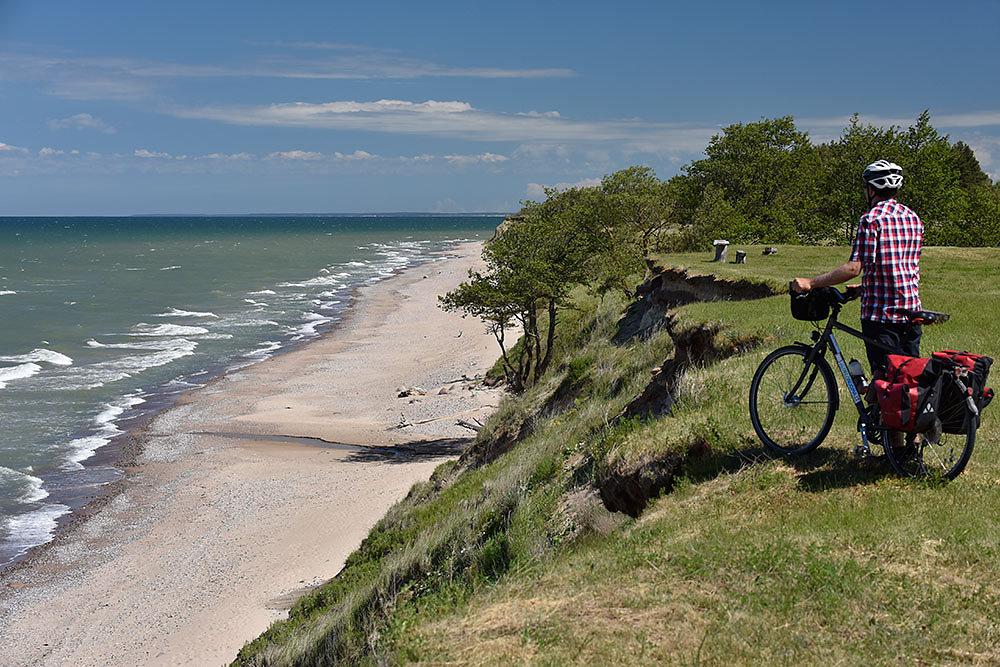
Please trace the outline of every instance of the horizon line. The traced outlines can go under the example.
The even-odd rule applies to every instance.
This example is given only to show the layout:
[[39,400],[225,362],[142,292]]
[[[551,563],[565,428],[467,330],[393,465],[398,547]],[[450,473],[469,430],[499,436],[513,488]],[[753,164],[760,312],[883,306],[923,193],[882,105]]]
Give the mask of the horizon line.
[[139,213],[117,214],[0,214],[0,219],[19,218],[130,218],[153,217],[294,217],[451,217],[507,217],[515,212],[488,211],[460,212],[443,213],[422,211],[386,211],[388,212],[306,213],[262,213],[258,212],[240,213]]

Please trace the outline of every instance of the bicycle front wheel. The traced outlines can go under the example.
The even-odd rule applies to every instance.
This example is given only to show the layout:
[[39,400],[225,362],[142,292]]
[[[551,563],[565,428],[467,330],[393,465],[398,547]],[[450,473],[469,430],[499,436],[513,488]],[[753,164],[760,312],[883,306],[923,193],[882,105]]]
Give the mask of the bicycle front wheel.
[[938,430],[916,435],[907,433],[904,446],[891,446],[889,434],[884,435],[886,457],[897,473],[905,477],[920,478],[938,478],[953,479],[963,471],[969,460],[974,448],[977,420],[964,404],[951,408],[965,411],[965,433],[943,433]]
[[825,439],[832,425],[837,407],[836,382],[830,367],[824,358],[818,357],[807,363],[811,349],[798,346],[787,346],[778,349],[768,355],[757,369],[750,386],[749,406],[751,421],[758,436],[765,445],[782,454],[799,454],[813,450]]

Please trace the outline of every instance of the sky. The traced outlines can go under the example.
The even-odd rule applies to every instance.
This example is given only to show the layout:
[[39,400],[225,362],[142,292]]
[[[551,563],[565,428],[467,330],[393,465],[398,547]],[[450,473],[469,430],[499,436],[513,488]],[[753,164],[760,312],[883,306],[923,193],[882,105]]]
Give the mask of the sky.
[[69,215],[424,212],[457,213],[518,210],[521,201],[543,198],[542,188],[597,184],[602,176],[632,165],[647,165],[665,180],[699,157],[712,137],[728,125],[790,114],[815,142],[837,139],[855,112],[872,125],[908,127],[927,108],[935,128],[971,146],[987,174],[1000,180],[1000,0],[889,3],[703,2],[444,2],[270,1],[0,0],[0,215]]

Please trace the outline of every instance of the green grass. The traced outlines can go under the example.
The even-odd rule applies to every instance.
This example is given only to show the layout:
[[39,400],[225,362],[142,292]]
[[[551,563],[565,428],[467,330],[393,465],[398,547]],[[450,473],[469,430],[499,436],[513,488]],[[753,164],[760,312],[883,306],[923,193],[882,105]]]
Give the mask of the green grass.
[[[668,334],[661,331],[649,340],[619,347],[609,343],[624,304],[611,297],[600,302],[579,292],[576,310],[568,312],[557,358],[541,383],[501,406],[478,438],[530,422],[532,432],[505,455],[480,467],[447,464],[388,513],[338,578],[297,605],[293,615],[240,654],[246,664],[420,663],[495,664],[1000,664],[1000,460],[995,406],[986,412],[969,468],[951,484],[899,480],[881,459],[854,460],[849,453],[858,439],[846,392],[833,431],[818,451],[796,458],[773,458],[758,444],[747,416],[747,389],[752,372],[769,350],[795,340],[807,340],[812,325],[790,319],[787,295],[754,301],[693,303],[678,310],[674,327],[717,326],[716,342],[762,340],[755,349],[685,373],[673,417],[614,424],[613,417],[649,382],[649,371],[673,354]],[[953,347],[1000,357],[996,326],[1000,251],[987,249],[926,248],[921,263],[924,307],[951,312],[951,322],[925,329],[923,351]],[[685,450],[693,443],[705,443],[712,455],[690,460],[679,483],[635,520],[607,513],[593,489],[603,475]],[[785,247],[769,258],[751,248],[746,265],[709,263],[709,254],[664,256],[663,264],[784,286],[791,277],[815,275],[844,262],[846,249]],[[839,337],[846,353],[864,360],[863,349],[847,336]],[[857,320],[857,304],[846,307],[842,321]]]

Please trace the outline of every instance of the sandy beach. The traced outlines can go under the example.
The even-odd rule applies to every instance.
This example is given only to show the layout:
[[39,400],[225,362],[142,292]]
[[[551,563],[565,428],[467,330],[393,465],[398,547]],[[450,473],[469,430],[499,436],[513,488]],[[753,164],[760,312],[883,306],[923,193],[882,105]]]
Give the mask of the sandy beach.
[[[479,261],[480,244],[465,244],[444,260],[420,266],[364,289],[342,326],[303,347],[222,377],[155,417],[137,436],[144,445],[136,466],[109,500],[0,581],[0,663],[7,665],[214,665],[229,663],[241,646],[284,615],[296,597],[333,576],[385,511],[448,456],[453,456],[473,433],[455,422],[487,416],[499,399],[498,391],[472,388],[469,379],[486,372],[498,355],[496,344],[479,323],[438,309],[437,296],[456,286]],[[403,387],[420,387],[427,393],[398,398]]]

